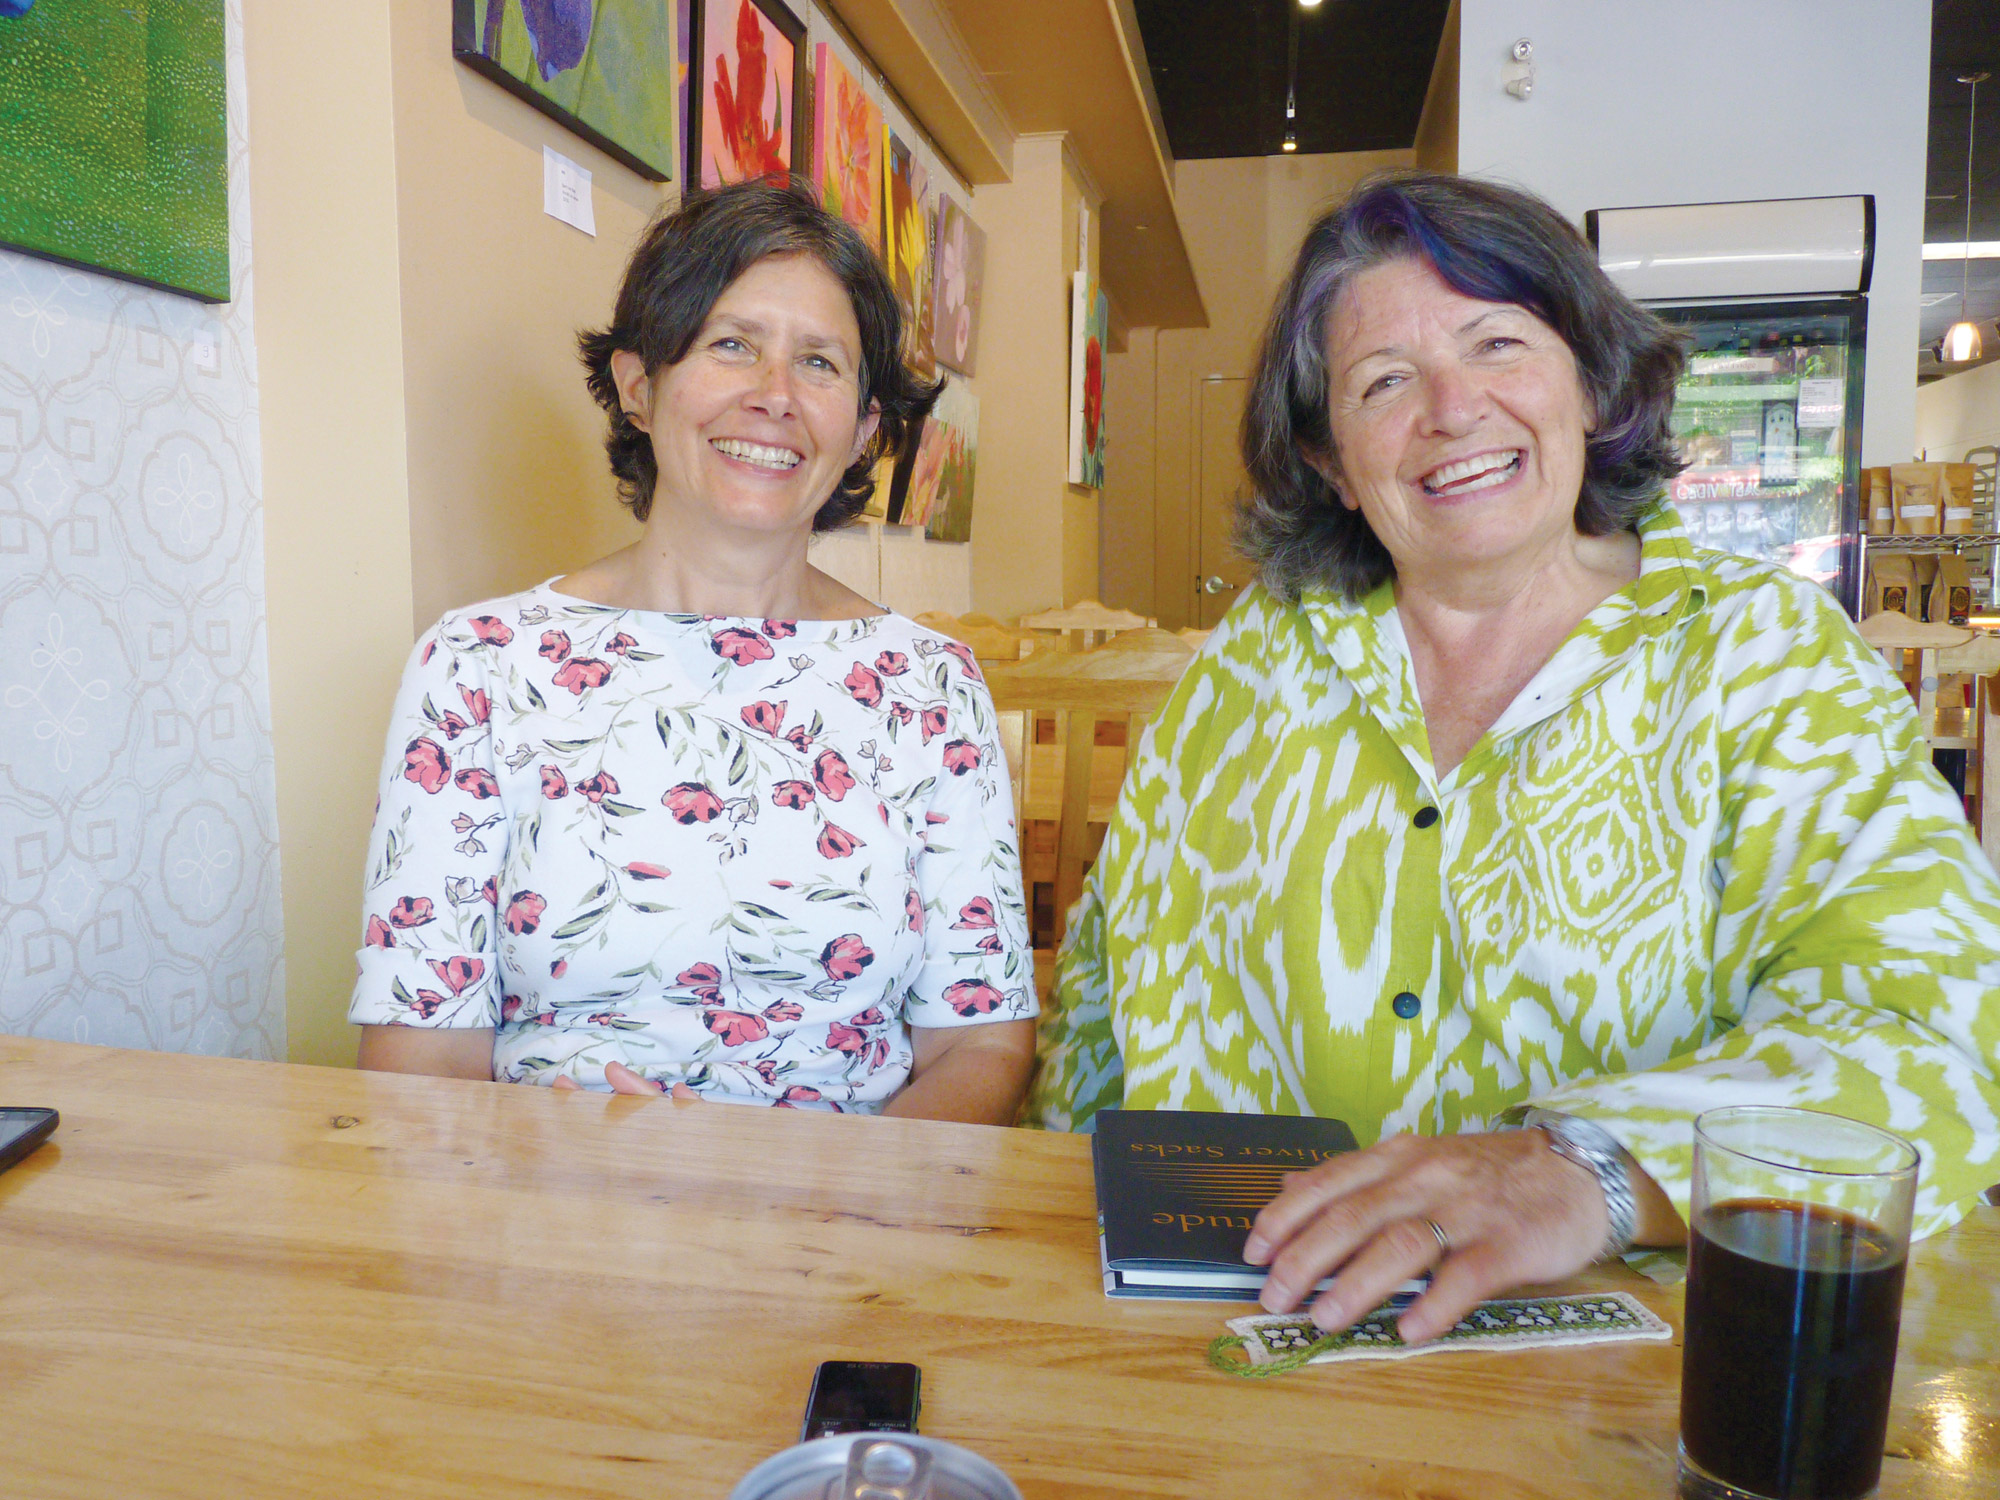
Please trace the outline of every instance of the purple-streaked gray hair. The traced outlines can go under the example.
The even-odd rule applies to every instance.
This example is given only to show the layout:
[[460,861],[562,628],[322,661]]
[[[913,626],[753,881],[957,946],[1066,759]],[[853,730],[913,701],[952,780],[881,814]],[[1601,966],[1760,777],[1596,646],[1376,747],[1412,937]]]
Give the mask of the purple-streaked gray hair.
[[1579,533],[1596,536],[1631,528],[1681,467],[1668,425],[1684,357],[1684,337],[1622,294],[1607,278],[1579,232],[1553,206],[1525,191],[1467,177],[1401,170],[1371,176],[1310,228],[1269,318],[1239,438],[1252,487],[1237,517],[1236,542],[1274,594],[1293,603],[1306,588],[1325,588],[1356,600],[1394,574],[1392,559],[1358,511],[1349,511],[1308,455],[1339,457],[1331,432],[1326,358],[1328,313],[1355,276],[1387,261],[1418,257],[1464,297],[1520,306],[1554,329],[1571,350],[1595,427],[1585,441],[1585,469],[1574,518]]

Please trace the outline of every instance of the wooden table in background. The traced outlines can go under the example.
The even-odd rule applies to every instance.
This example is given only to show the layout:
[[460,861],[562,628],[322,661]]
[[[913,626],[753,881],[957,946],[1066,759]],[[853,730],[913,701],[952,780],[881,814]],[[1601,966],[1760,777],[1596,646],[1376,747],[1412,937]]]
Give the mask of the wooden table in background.
[[[1202,1352],[1233,1305],[1111,1302],[1099,1292],[1087,1142],[1041,1133],[656,1101],[0,1039],[0,1103],[55,1105],[64,1118],[53,1142],[0,1178],[0,1492],[10,1500],[601,1496],[719,1497],[758,1460],[794,1441],[811,1370],[821,1358],[908,1359],[924,1367],[923,1431],[974,1448],[1007,1469],[1027,1496],[1641,1497],[1672,1494],[1679,1354],[1673,1345],[1469,1354],[1317,1368],[1257,1383],[1211,1372]],[[1884,1496],[1989,1497],[2000,1492],[2000,1209],[1987,1209],[1917,1252],[1909,1282]],[[1682,1299],[1616,1268],[1575,1284],[1625,1287],[1678,1326]]]

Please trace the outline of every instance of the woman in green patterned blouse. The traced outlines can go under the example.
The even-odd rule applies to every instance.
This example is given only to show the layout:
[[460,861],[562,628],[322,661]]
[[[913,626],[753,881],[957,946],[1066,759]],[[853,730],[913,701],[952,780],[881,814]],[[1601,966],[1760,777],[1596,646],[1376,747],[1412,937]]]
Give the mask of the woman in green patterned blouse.
[[1031,1110],[1049,1128],[1082,1128],[1104,1106],[1307,1113],[1345,1117],[1368,1149],[1301,1177],[1259,1217],[1247,1254],[1271,1267],[1264,1304],[1284,1312],[1338,1266],[1313,1315],[1337,1329],[1427,1267],[1433,1289],[1402,1317],[1405,1338],[1435,1336],[1483,1296],[1568,1274],[1606,1253],[1683,1240],[1693,1115],[1726,1102],[1805,1104],[1888,1126],[1920,1147],[1919,1231],[1942,1228],[2000,1174],[2000,887],[1928,757],[1907,696],[1822,589],[1775,567],[1692,547],[1661,492],[1678,467],[1667,424],[1683,354],[1675,334],[1613,289],[1568,221],[1531,195],[1465,179],[1408,173],[1372,180],[1310,230],[1269,324],[1242,437],[1254,486],[1241,534],[1262,575],[1216,631],[1145,738],[1071,928]]

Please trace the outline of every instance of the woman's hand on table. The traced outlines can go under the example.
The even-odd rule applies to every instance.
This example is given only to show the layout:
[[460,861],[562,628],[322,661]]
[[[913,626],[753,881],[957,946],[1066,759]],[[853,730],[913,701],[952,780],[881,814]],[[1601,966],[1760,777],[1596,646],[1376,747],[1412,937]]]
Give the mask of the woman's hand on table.
[[[1260,1301],[1271,1313],[1293,1311],[1322,1279],[1339,1268],[1337,1280],[1312,1305],[1314,1321],[1329,1332],[1345,1328],[1386,1301],[1402,1283],[1430,1269],[1432,1284],[1400,1317],[1399,1330],[1406,1343],[1422,1342],[1446,1331],[1480,1301],[1520,1287],[1563,1279],[1593,1262],[1605,1244],[1610,1224],[1603,1191],[1592,1173],[1551,1151],[1543,1130],[1525,1130],[1429,1137],[1400,1135],[1293,1175],[1286,1188],[1257,1215],[1244,1259],[1271,1268]],[[1640,1205],[1640,1241],[1670,1240],[1679,1221],[1663,1192],[1634,1164],[1628,1164]],[[1442,1228],[1450,1247],[1442,1245],[1432,1223]]]
[[[604,1076],[614,1094],[652,1096],[666,1094],[676,1100],[699,1101],[700,1095],[683,1083],[675,1083],[670,1091],[657,1082],[645,1078],[621,1063],[613,1061],[606,1064]],[[555,1091],[583,1091],[580,1085],[566,1075],[558,1075],[552,1086]]]

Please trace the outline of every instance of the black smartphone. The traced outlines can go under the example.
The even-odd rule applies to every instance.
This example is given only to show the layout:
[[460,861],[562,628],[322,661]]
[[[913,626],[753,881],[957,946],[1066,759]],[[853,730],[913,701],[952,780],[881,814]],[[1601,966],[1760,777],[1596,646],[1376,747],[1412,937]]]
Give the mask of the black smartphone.
[[52,1108],[32,1107],[0,1107],[0,1171],[4,1171],[37,1148],[55,1129],[59,1120],[58,1112]]
[[815,1373],[802,1428],[801,1442],[824,1436],[852,1432],[915,1432],[920,1408],[920,1372],[917,1366],[906,1362],[822,1361]]

